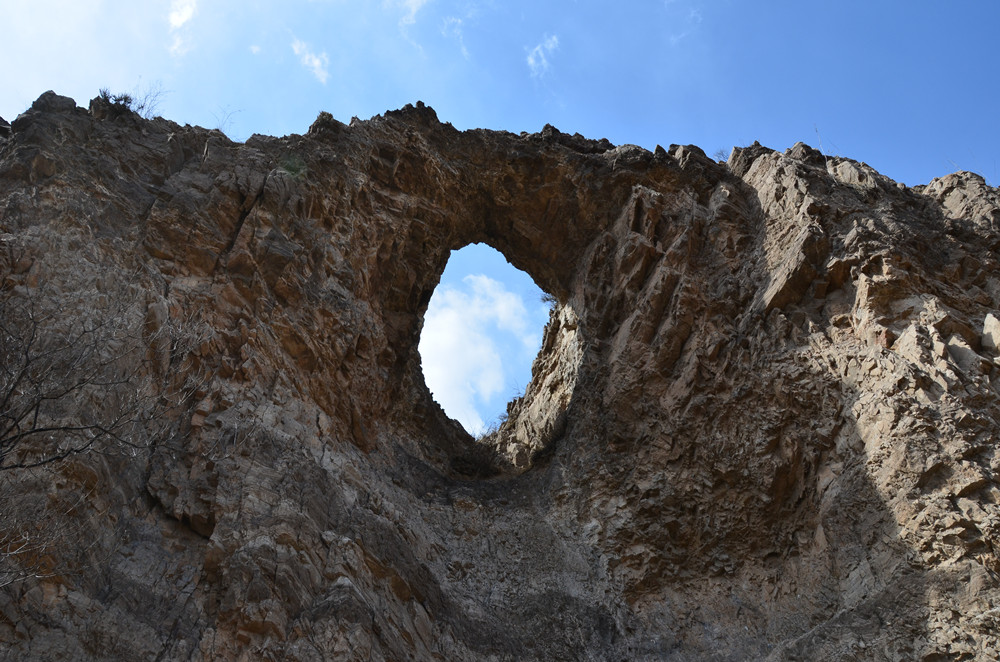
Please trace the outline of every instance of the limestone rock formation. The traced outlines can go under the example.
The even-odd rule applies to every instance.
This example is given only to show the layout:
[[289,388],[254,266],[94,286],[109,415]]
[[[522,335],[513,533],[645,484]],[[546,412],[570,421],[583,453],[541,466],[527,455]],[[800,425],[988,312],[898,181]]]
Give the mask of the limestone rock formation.
[[[956,173],[910,189],[857,162],[797,145],[783,154],[754,143],[719,164],[691,145],[647,150],[568,135],[548,126],[536,135],[456,130],[420,104],[347,126],[322,113],[306,135],[232,142],[220,133],[136,116],[46,93],[0,137],[0,291],[4,329],[0,469],[0,654],[4,660],[992,660],[1000,656],[1000,455],[1000,192],[972,173]],[[496,435],[477,444],[434,403],[423,381],[417,348],[424,310],[451,251],[473,242],[490,243],[558,300],[528,388]]]

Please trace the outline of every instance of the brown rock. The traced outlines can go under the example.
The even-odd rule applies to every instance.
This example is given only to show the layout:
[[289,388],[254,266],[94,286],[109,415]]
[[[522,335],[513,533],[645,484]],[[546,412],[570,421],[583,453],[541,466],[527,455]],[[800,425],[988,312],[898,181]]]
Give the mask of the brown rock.
[[[1000,369],[996,368],[1000,196],[978,178],[961,172],[914,189],[897,186],[865,165],[798,145],[783,154],[755,144],[716,164],[693,146],[647,151],[545,129],[536,135],[454,130],[421,104],[346,126],[322,115],[306,135],[231,143],[216,131],[85,111],[49,92],[20,117],[0,149],[0,289],[7,348],[34,336],[53,348],[75,328],[107,329],[42,376],[75,387],[41,405],[26,442],[6,422],[0,479],[0,641],[5,659],[315,660],[790,659],[932,660],[997,658],[1000,559],[996,441],[1000,436]],[[529,385],[498,432],[477,444],[440,410],[424,385],[416,348],[424,311],[451,251],[474,241],[492,244],[557,299]],[[13,420],[33,396],[8,368],[28,354],[5,351],[2,420]]]

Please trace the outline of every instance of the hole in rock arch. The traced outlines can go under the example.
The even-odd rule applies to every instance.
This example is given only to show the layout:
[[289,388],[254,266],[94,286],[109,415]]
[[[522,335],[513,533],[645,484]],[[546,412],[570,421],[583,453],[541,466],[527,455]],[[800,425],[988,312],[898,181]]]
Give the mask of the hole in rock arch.
[[505,415],[507,402],[523,394],[531,378],[531,366],[540,349],[544,329],[553,302],[526,273],[510,265],[501,253],[485,244],[471,244],[452,253],[426,310],[418,348],[425,381],[434,398],[449,417],[456,420],[473,436],[481,436],[496,428]]

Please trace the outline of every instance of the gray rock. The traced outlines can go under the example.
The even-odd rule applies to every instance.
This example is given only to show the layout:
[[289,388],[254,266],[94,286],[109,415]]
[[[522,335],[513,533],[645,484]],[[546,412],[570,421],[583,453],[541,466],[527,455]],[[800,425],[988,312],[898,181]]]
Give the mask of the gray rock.
[[[895,186],[864,165],[798,145],[785,154],[756,145],[732,151],[727,168],[689,146],[651,152],[545,129],[540,135],[455,130],[422,104],[346,126],[325,115],[308,135],[232,142],[215,132],[162,120],[104,121],[49,92],[21,118],[0,160],[0,316],[8,330],[43,319],[44,343],[74,360],[32,373],[58,385],[100,367],[99,374],[38,411],[56,429],[23,444],[7,436],[0,477],[0,637],[4,659],[164,660],[997,659],[999,492],[994,446],[999,434],[995,311],[1000,310],[1000,196],[976,177],[954,174],[917,189]],[[557,299],[531,381],[497,433],[477,443],[441,411],[424,384],[417,350],[423,310],[453,249],[475,241],[492,244]],[[89,438],[80,451],[30,470],[10,467],[19,458],[42,459]],[[11,402],[23,404],[31,391],[0,381]],[[81,329],[99,329],[78,343],[58,343]],[[6,351],[5,369],[25,353]]]

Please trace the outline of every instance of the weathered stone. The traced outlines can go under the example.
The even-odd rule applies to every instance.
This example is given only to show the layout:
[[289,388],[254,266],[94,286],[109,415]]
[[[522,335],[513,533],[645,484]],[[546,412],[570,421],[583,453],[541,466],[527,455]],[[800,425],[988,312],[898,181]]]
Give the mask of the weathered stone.
[[991,313],[988,313],[985,318],[983,326],[982,339],[982,345],[995,353],[1000,352],[1000,320]]
[[[52,310],[47,334],[95,323],[120,332],[94,341],[95,354],[123,368],[127,385],[153,403],[123,432],[35,470],[0,468],[0,648],[5,659],[315,660],[790,659],[997,659],[998,589],[1000,369],[996,367],[1000,196],[977,177],[959,172],[916,189],[896,185],[867,166],[798,144],[783,154],[754,143],[719,165],[690,145],[646,150],[564,134],[549,125],[537,135],[455,130],[422,104],[346,125],[321,114],[305,136],[255,137],[240,145],[206,129],[81,109],[49,92],[18,119],[0,149],[0,298],[7,311],[27,302]],[[423,382],[417,347],[424,311],[452,249],[488,242],[557,299],[529,385],[496,433],[477,443],[439,409]],[[40,457],[73,428],[116,405],[91,387],[47,415],[61,432],[16,457]]]

